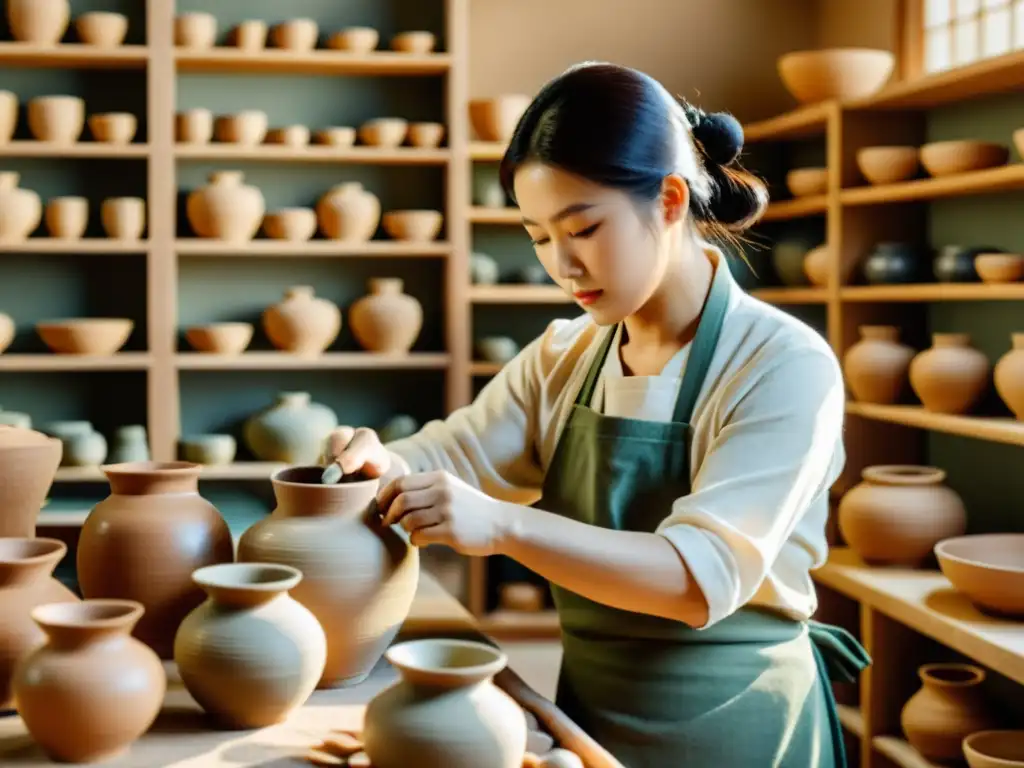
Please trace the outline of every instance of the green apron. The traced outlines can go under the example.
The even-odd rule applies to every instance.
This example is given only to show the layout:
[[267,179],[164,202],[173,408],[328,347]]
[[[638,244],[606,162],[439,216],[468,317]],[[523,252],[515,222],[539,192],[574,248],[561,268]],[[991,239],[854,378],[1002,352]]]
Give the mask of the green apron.
[[[814,622],[795,621],[766,610],[744,608],[707,629],[697,630],[679,622],[607,607],[565,589],[551,585],[563,632],[563,658],[555,703],[628,768],[683,768],[690,766],[725,768],[846,768],[846,758],[830,679],[851,682],[870,661],[856,640],[843,630]],[[689,356],[671,423],[603,416],[589,406],[615,331],[607,335],[577,397],[546,477],[539,508],[590,524],[618,530],[654,532],[676,499],[691,493],[689,421],[716,348],[728,304],[731,282],[727,267],[719,264]]]

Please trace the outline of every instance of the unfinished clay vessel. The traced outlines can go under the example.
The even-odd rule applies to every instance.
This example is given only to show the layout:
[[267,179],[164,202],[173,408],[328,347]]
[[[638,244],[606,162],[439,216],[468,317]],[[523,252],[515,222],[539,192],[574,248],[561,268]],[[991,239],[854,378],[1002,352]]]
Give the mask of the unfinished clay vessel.
[[386,657],[401,675],[401,681],[373,697],[366,710],[363,734],[366,752],[375,768],[402,768],[413,765],[434,765],[449,768],[520,768],[523,764],[527,741],[527,723],[522,710],[512,698],[493,683],[493,677],[507,665],[507,656],[498,648],[479,642],[450,639],[427,639],[403,643],[388,650]]
[[862,338],[849,349],[844,357],[843,366],[848,386],[855,399],[861,402],[877,404],[893,404],[898,402],[907,387],[909,365],[915,354],[912,348],[899,342],[899,329],[894,326],[863,325],[859,329]]
[[80,97],[65,95],[53,95],[33,98],[29,101],[27,109],[27,121],[30,132],[36,140],[61,145],[69,145],[78,141],[85,127],[85,101]]
[[0,242],[6,243],[23,242],[39,225],[42,218],[42,206],[40,198],[36,192],[19,187],[20,177],[19,172],[0,172]]
[[0,90],[0,145],[8,144],[13,138],[16,129],[18,117],[18,99],[17,94],[9,90]]
[[0,353],[3,353],[10,345],[13,341],[16,328],[13,318],[4,313],[0,312]]
[[13,426],[0,425],[0,537],[32,538],[35,534],[37,517],[54,479],[62,457],[62,441],[32,430]]
[[185,687],[201,707],[223,724],[235,728],[259,728],[277,723],[306,702],[322,675],[326,658],[326,640],[323,629],[311,612],[287,594],[303,580],[300,571],[285,565],[232,563],[198,569],[192,578],[210,597],[184,620],[176,635],[174,657]]
[[908,741],[925,759],[943,764],[962,761],[962,741],[972,733],[997,727],[993,711],[985,700],[980,686],[985,678],[985,670],[972,664],[938,663],[921,666],[918,672],[923,685],[907,702],[901,712],[901,726]]
[[940,413],[961,414],[969,412],[986,392],[990,381],[991,365],[984,354],[971,346],[969,333],[934,333],[932,347],[915,356],[909,367],[909,379],[914,392],[927,410]]
[[340,308],[329,300],[315,296],[315,289],[311,286],[292,286],[286,290],[282,301],[266,309],[261,318],[264,331],[270,341],[277,349],[298,354],[314,355],[323,353],[334,342],[341,330],[342,318]]
[[148,730],[161,710],[166,689],[166,673],[153,651],[130,636],[133,627],[143,614],[143,607],[136,602],[120,600],[89,600],[81,602],[52,603],[35,608],[31,616],[48,636],[47,642],[18,663],[12,683],[17,709],[34,741],[55,761],[78,763],[101,761],[116,756]]
[[325,236],[330,239],[355,242],[363,242],[372,238],[376,232],[381,218],[381,205],[378,197],[357,182],[344,182],[333,187],[321,197],[317,204],[316,209],[320,227]]
[[244,439],[251,452],[260,460],[290,464],[308,464],[317,463],[329,434],[338,424],[337,415],[325,405],[312,402],[309,392],[281,392],[272,406],[250,417],[244,425]]
[[11,34],[15,41],[45,45],[54,45],[60,42],[70,23],[70,7],[69,0],[6,0],[7,18]]
[[172,659],[175,632],[185,616],[201,604],[206,596],[190,575],[199,567],[233,561],[233,541],[227,525],[215,506],[198,494],[198,481],[202,466],[186,462],[139,462],[103,466],[112,493],[93,508],[83,525],[77,551],[79,587],[85,598],[113,598],[139,601],[147,610],[135,626],[134,635],[155,650],[162,659]]
[[287,564],[301,571],[304,578],[290,593],[317,617],[327,636],[327,661],[319,686],[323,688],[353,685],[366,678],[396,635],[411,606],[418,582],[419,556],[400,529],[381,526],[376,515],[375,499],[380,480],[372,479],[328,485],[320,484],[321,466],[302,466],[283,469],[271,477],[277,504],[270,517],[256,523],[243,534],[238,546],[238,561]]
[[1012,349],[1003,355],[996,364],[994,370],[994,383],[997,393],[1018,420],[1024,419],[1024,333],[1011,333]]
[[389,353],[403,353],[409,351],[418,337],[422,328],[423,314],[419,301],[403,292],[404,282],[397,278],[375,278],[368,281],[369,294],[356,301],[349,310],[349,322],[353,335],[359,344],[367,351]]
[[186,211],[190,225],[198,236],[218,239],[231,242],[241,242],[251,240],[259,230],[265,211],[265,202],[263,194],[257,187],[244,184],[244,174],[240,171],[219,171],[211,174],[207,185],[190,193],[186,203]]
[[838,508],[838,527],[849,546],[868,564],[916,567],[928,560],[936,543],[946,538],[961,535],[966,527],[966,512],[961,496],[944,484],[946,472],[935,467],[890,465],[866,467],[862,473],[862,481],[843,495]]
[[88,226],[89,210],[88,199],[78,196],[66,196],[49,199],[45,209],[44,217],[47,229],[51,237],[62,239],[75,240],[81,239],[84,235]]
[[61,540],[41,538],[0,538],[0,712],[11,709],[13,702],[10,685],[17,661],[45,641],[45,635],[29,614],[39,605],[54,602],[76,602],[79,598],[51,575],[67,551],[67,547]]

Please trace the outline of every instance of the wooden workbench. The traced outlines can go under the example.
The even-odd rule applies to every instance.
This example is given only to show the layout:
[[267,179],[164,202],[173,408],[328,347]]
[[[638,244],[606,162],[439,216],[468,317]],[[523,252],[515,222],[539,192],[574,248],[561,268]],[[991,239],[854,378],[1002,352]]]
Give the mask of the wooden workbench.
[[[181,684],[173,664],[168,665],[168,690],[162,713],[150,731],[121,756],[101,764],[105,768],[312,768],[303,756],[337,729],[361,730],[364,708],[374,695],[397,680],[397,673],[383,660],[364,683],[349,689],[316,691],[304,707],[294,713],[286,722],[264,729],[245,731],[215,730]],[[410,613],[398,640],[420,637],[461,637],[494,643],[479,632],[474,617],[426,572],[421,572],[419,587]],[[623,768],[599,747],[560,711],[525,685],[511,670],[505,670],[495,680],[525,708],[537,716],[543,726],[559,743],[583,756],[589,768]],[[33,742],[19,717],[0,718],[0,767],[11,768],[50,766],[60,768],[68,766],[49,761]]]

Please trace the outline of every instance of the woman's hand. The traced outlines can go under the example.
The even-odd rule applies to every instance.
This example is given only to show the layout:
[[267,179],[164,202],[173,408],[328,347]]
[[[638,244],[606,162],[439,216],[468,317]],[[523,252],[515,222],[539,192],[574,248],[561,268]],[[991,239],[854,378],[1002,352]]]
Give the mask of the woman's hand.
[[326,456],[328,460],[338,464],[345,474],[361,473],[369,477],[384,477],[392,468],[392,458],[381,442],[376,432],[368,428],[354,428],[350,426],[340,426],[333,431],[328,438]]
[[419,547],[435,544],[445,545],[464,555],[486,556],[497,553],[511,523],[511,506],[486,495],[446,471],[433,471],[402,476],[392,481],[379,492],[377,502],[385,525],[399,524],[409,533],[412,544]]

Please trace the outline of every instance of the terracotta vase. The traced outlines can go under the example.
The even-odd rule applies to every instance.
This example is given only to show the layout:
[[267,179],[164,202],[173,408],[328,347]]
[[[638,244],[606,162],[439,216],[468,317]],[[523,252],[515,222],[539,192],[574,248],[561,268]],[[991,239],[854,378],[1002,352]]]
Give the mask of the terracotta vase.
[[36,230],[42,219],[42,205],[39,195],[33,191],[19,187],[20,173],[11,171],[0,172],[0,242],[6,243],[23,242]]
[[299,569],[304,577],[290,594],[317,617],[327,636],[327,661],[319,687],[324,688],[358,684],[367,677],[406,619],[418,586],[419,554],[399,529],[381,527],[375,515],[375,498],[380,482],[376,479],[327,485],[320,483],[321,466],[290,467],[276,473],[271,479],[278,505],[269,517],[254,524],[242,535],[238,547],[239,562],[279,563]]
[[17,661],[45,641],[45,635],[29,615],[33,609],[46,603],[75,602],[79,598],[51,575],[67,551],[67,546],[60,540],[41,538],[0,538],[0,712],[12,708],[11,682]]
[[7,17],[12,37],[15,41],[47,45],[54,45],[60,42],[70,23],[70,7],[69,0],[7,0]]
[[327,406],[312,402],[308,392],[282,392],[272,406],[250,417],[244,425],[244,439],[251,452],[260,460],[270,462],[282,462],[288,464],[309,464],[318,463],[328,436],[338,424],[337,415]]
[[185,687],[204,710],[229,727],[247,729],[265,727],[284,720],[288,714],[305,703],[322,676],[326,658],[326,637],[314,614],[287,595],[303,578],[295,568],[281,565],[231,563],[198,569],[192,578],[210,597],[183,621],[176,635],[174,657]]
[[62,458],[63,446],[61,441],[32,430],[13,426],[0,425],[0,537],[30,538],[34,536],[38,514],[53,482]]
[[851,346],[844,357],[843,366],[848,386],[855,399],[861,402],[877,404],[894,404],[900,400],[908,384],[908,370],[915,353],[912,348],[899,342],[899,329],[894,326],[863,325],[859,329],[862,339]]
[[10,345],[13,341],[16,329],[14,321],[10,316],[4,313],[0,312],[0,353],[3,353]]
[[260,227],[265,211],[265,198],[256,186],[244,184],[244,174],[240,171],[219,171],[210,174],[208,184],[190,193],[186,202],[186,213],[191,227],[199,237],[213,238],[231,242],[244,242],[254,238]]
[[67,196],[49,199],[45,208],[44,217],[47,229],[51,237],[70,240],[79,240],[84,236],[88,225],[89,213],[89,204],[87,198],[76,196]]
[[150,728],[160,711],[166,690],[166,673],[154,652],[130,636],[144,609],[139,603],[121,600],[88,600],[76,603],[52,603],[35,608],[31,616],[49,637],[46,643],[18,662],[12,684],[17,708],[32,739],[55,761],[78,763],[97,762],[118,755]]
[[298,354],[315,355],[321,354],[335,341],[342,327],[342,316],[339,307],[329,300],[315,296],[314,288],[310,286],[293,286],[286,290],[282,301],[266,309],[262,315],[263,329],[270,341],[277,349]]
[[923,685],[907,702],[901,711],[901,726],[908,741],[925,759],[945,763],[963,761],[962,743],[964,738],[972,733],[998,727],[992,708],[984,701],[981,684],[985,678],[985,670],[971,664],[941,663],[924,665],[918,670]]
[[994,370],[994,386],[999,396],[1019,421],[1024,419],[1024,333],[1011,333],[1012,349],[1003,355],[996,364]]
[[934,545],[943,539],[963,534],[966,527],[966,511],[960,495],[943,484],[947,473],[935,467],[890,465],[866,467],[862,473],[862,481],[841,497],[838,509],[838,523],[840,531],[848,544],[865,562],[875,565],[919,566],[930,558]]
[[182,620],[206,598],[202,589],[191,580],[192,571],[204,566],[233,561],[233,538],[217,508],[197,493],[201,465],[184,462],[139,462],[103,466],[103,470],[109,481],[111,494],[93,508],[82,527],[77,552],[79,587],[85,598],[112,598],[137,601],[147,609],[134,628],[134,636],[151,647],[163,660],[172,658],[175,633]]
[[422,328],[423,312],[419,301],[403,292],[403,280],[396,278],[375,278],[368,281],[369,294],[356,301],[349,310],[349,324],[356,341],[365,349],[373,352],[404,353],[409,351],[418,337]]
[[356,242],[366,241],[372,238],[376,232],[381,218],[381,205],[378,197],[364,188],[360,182],[344,182],[333,187],[321,197],[316,206],[316,210],[321,230],[326,237],[331,239]]
[[831,269],[829,251],[828,246],[823,244],[812,249],[804,256],[803,267],[805,275],[812,286],[827,288]]
[[523,764],[527,741],[527,724],[522,710],[512,698],[494,684],[492,678],[506,666],[507,656],[499,649],[483,643],[451,639],[428,639],[402,643],[388,650],[387,659],[400,673],[402,681],[376,695],[366,708],[363,735],[365,750],[374,768],[403,768],[414,765],[444,766],[448,768],[520,768]]
[[963,333],[934,333],[932,347],[917,354],[909,366],[909,379],[914,392],[928,411],[950,414],[961,414],[969,412],[985,393],[989,385],[991,364],[984,354],[971,346],[970,335]]
[[17,94],[9,90],[0,90],[0,145],[7,145],[13,138],[17,124],[19,107]]

